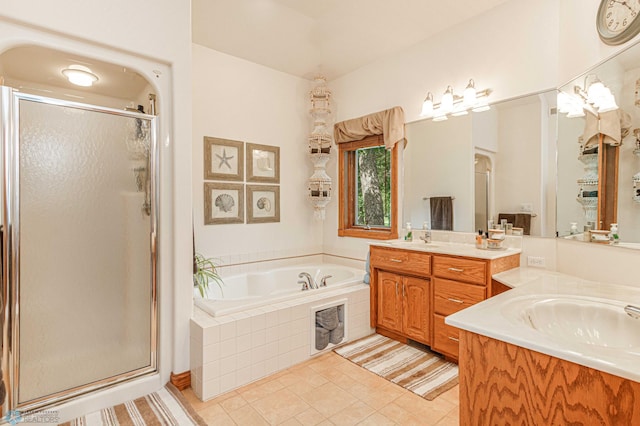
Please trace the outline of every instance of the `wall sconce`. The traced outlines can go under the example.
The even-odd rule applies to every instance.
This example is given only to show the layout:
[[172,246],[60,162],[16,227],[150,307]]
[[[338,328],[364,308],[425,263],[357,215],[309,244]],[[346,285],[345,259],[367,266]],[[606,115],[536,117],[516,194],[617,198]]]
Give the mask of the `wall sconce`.
[[62,70],[62,74],[67,78],[69,82],[75,85],[86,87],[90,87],[94,82],[98,81],[98,76],[92,73],[90,69],[84,66],[80,65],[70,65],[67,69]]
[[442,121],[448,119],[448,115],[455,116],[467,115],[469,111],[478,112],[486,111],[490,109],[487,99],[491,92],[490,88],[479,91],[476,90],[474,80],[470,79],[468,84],[464,91],[462,96],[454,93],[452,86],[447,87],[439,103],[434,103],[432,93],[428,92],[422,107],[421,116],[434,119],[432,121]]

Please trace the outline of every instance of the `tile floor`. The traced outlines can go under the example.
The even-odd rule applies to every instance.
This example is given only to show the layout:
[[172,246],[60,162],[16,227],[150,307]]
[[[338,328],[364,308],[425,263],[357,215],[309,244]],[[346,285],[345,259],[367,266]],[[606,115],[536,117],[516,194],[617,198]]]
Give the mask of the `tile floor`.
[[381,378],[332,352],[328,352],[303,363],[205,402],[199,401],[191,389],[186,389],[183,393],[203,419],[210,425],[240,425],[244,426],[265,425],[371,425],[377,426],[392,425],[428,425],[447,426],[459,424],[458,409],[458,386],[437,397],[434,401],[428,401]]

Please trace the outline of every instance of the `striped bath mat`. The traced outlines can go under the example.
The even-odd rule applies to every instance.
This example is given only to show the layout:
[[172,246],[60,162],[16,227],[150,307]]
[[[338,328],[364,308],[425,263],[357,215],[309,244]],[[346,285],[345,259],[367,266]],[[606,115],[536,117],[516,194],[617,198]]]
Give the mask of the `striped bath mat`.
[[130,401],[95,412],[62,424],[59,426],[113,426],[118,425],[125,426],[143,426],[147,425],[172,426],[206,425],[205,421],[201,418],[173,385],[167,384],[163,389],[134,400]]
[[356,364],[430,401],[458,384],[458,366],[454,363],[448,362],[433,352],[406,345],[381,335],[375,334],[335,349],[336,353]]

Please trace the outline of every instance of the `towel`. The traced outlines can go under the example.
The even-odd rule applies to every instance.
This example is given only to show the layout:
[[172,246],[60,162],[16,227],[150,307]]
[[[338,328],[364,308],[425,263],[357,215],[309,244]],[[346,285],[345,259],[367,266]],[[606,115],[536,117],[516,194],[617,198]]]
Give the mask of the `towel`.
[[449,196],[445,197],[430,197],[431,228],[435,230],[453,230],[453,208],[452,197]]
[[523,228],[523,235],[530,235],[531,221],[531,217],[532,217],[530,213],[518,213],[512,214],[500,213],[498,217],[498,222],[501,222],[502,219],[506,219],[508,223],[512,223],[514,227]]
[[370,284],[370,252],[368,252],[367,255],[365,265],[365,273],[363,278],[363,282],[366,284]]
[[329,331],[335,329],[339,323],[339,319],[338,310],[336,306],[329,308],[316,312],[316,326],[321,327]]

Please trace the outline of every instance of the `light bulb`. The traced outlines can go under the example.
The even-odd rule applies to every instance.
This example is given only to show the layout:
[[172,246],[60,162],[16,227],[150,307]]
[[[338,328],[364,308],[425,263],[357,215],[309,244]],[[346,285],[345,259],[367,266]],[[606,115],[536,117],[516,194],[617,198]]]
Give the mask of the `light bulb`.
[[441,104],[441,108],[442,110],[445,114],[451,112],[453,108],[453,90],[451,86],[448,86],[445,92],[442,97]]
[[606,94],[606,89],[603,83],[597,80],[589,86],[587,92],[588,97],[590,102],[597,103],[602,96]]
[[70,83],[80,86],[87,87],[92,86],[92,84],[98,80],[98,77],[92,73],[90,69],[84,66],[80,65],[70,65],[67,69],[62,70],[62,74],[67,78]]
[[429,92],[426,97],[423,103],[422,109],[421,116],[432,116],[434,112],[433,103],[433,97],[431,93],[432,92]]
[[476,92],[475,85],[473,79],[470,79],[468,84],[464,91],[463,96],[463,102],[465,106],[470,107],[474,106],[476,102]]

